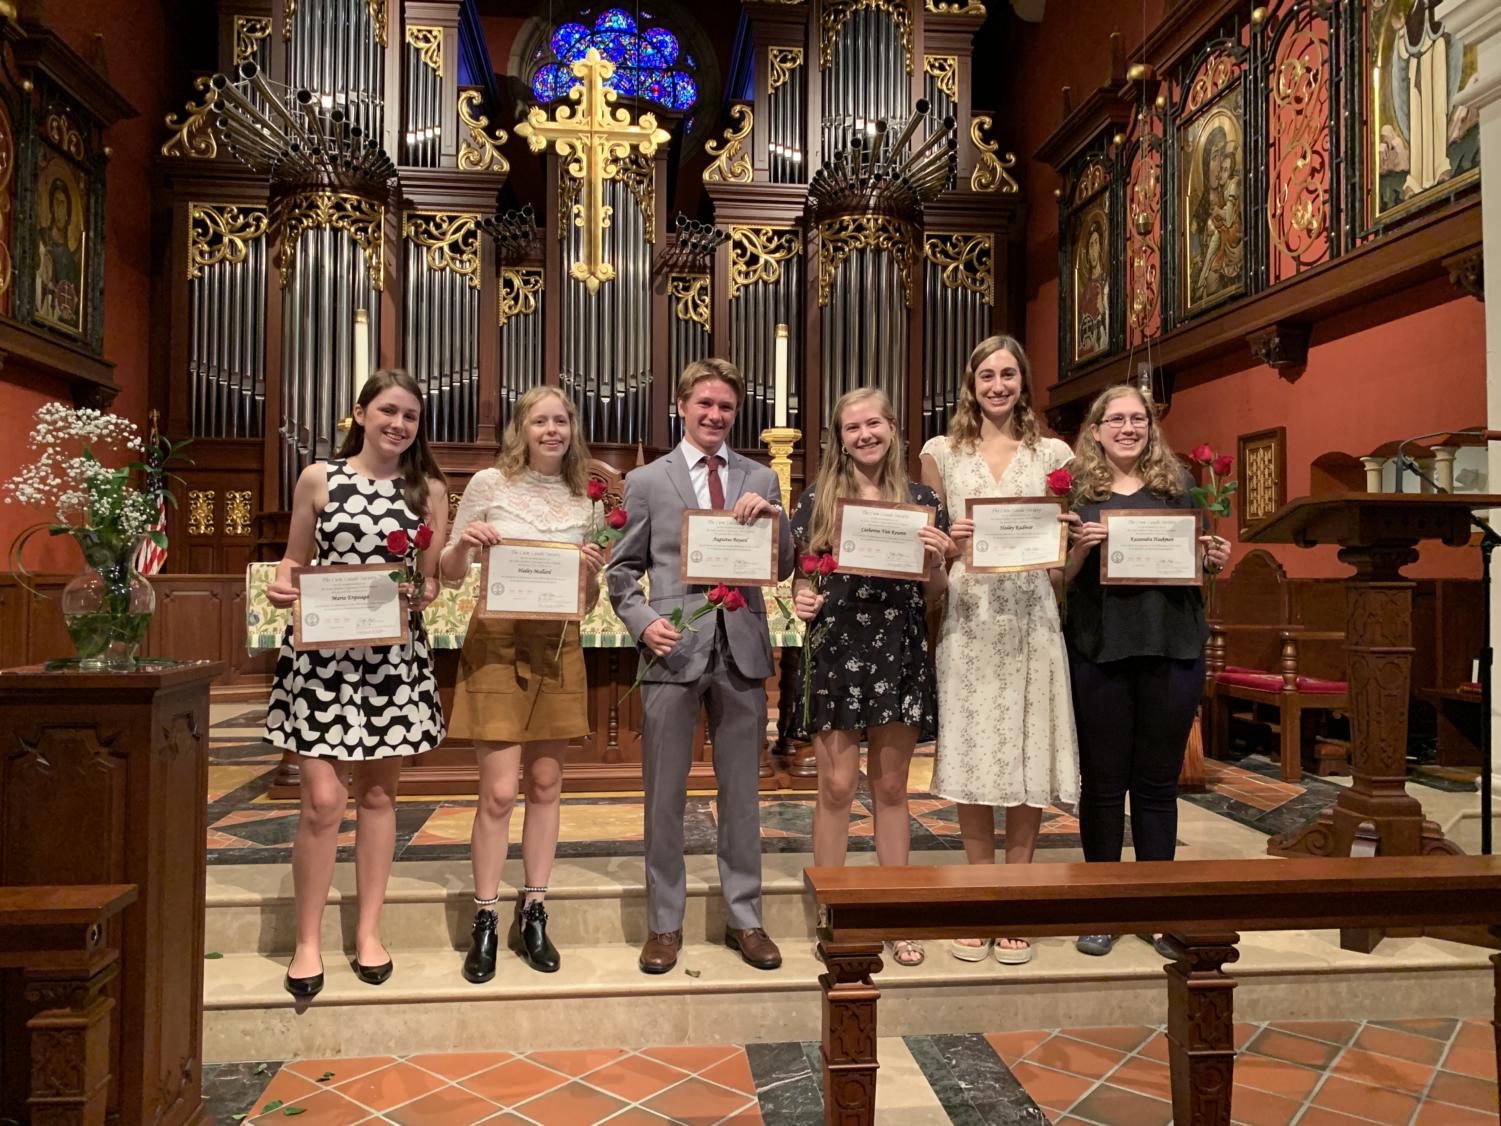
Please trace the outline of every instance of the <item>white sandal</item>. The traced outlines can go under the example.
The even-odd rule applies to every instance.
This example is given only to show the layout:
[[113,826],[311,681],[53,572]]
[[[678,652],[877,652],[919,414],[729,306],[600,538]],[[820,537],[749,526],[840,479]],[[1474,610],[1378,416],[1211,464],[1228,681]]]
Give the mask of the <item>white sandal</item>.
[[[1023,939],[1011,939],[1007,940],[995,940],[993,947],[993,954],[997,963],[1004,965],[1021,965],[1030,962],[1033,957],[1033,948],[1029,940]],[[1010,948],[1002,945],[1002,941],[1020,942],[1024,944],[1021,948]]]
[[990,955],[993,943],[992,939],[983,939],[981,946],[969,946],[957,940],[950,940],[948,944],[950,953],[957,959],[967,962],[974,963],[983,961]]
[[925,959],[925,949],[919,940],[909,939],[905,940],[897,940],[888,944],[891,951],[892,960],[895,964],[908,968],[915,967],[922,964]]

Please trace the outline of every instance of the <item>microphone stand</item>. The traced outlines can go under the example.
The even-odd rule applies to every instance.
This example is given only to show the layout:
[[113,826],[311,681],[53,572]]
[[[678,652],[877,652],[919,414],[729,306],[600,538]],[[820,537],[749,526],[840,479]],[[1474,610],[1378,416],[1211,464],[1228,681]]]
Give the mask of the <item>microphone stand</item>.
[[[1480,545],[1482,568],[1483,629],[1479,673],[1482,713],[1481,736],[1481,753],[1482,763],[1480,783],[1481,854],[1492,855],[1492,684],[1493,652],[1490,617],[1491,560],[1494,549],[1501,541],[1501,537],[1485,518],[1471,511],[1470,521],[1481,533]],[[1399,482],[1404,467],[1441,494],[1452,491],[1441,486],[1412,459],[1403,454],[1399,445],[1396,469]]]

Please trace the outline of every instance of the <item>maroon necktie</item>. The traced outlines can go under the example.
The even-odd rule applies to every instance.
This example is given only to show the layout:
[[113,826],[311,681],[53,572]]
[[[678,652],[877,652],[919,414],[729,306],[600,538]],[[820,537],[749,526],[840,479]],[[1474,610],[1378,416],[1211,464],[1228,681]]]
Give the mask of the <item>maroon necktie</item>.
[[725,501],[723,485],[718,472],[719,467],[726,462],[721,456],[716,454],[706,456],[705,460],[710,507],[719,511],[725,508]]

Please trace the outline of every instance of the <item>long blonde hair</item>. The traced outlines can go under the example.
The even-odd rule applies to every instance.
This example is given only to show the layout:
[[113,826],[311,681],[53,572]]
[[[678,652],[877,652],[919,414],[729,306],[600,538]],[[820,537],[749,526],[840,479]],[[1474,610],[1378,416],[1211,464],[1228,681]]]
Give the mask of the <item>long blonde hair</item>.
[[1027,448],[1034,448],[1042,433],[1033,405],[1033,388],[1030,362],[1020,342],[1010,335],[998,334],[985,339],[973,349],[961,377],[958,400],[947,431],[951,446],[964,451],[973,450],[979,439],[983,415],[975,390],[977,370],[994,353],[1004,350],[1010,352],[1016,360],[1021,374],[1021,389],[1010,418],[1011,431]]
[[585,495],[588,479],[589,448],[580,431],[576,406],[570,398],[555,386],[539,385],[529,389],[515,403],[503,434],[501,449],[496,465],[507,479],[513,478],[529,466],[529,454],[525,428],[530,415],[539,403],[550,397],[556,397],[563,404],[569,421],[570,431],[569,443],[561,464],[561,476],[571,492],[577,496]]
[[815,500],[807,528],[805,549],[816,553],[832,549],[837,501],[842,498],[858,498],[860,491],[854,459],[845,448],[842,439],[842,414],[851,407],[871,400],[893,428],[892,439],[880,466],[879,481],[883,500],[910,503],[909,479],[902,440],[894,410],[884,392],[876,388],[858,388],[844,394],[833,406],[830,425],[826,428],[824,446],[815,483]]
[[1136,462],[1136,470],[1146,488],[1157,495],[1174,496],[1184,494],[1183,467],[1159,429],[1150,399],[1137,388],[1123,384],[1108,388],[1097,396],[1088,409],[1074,448],[1074,457],[1070,465],[1074,480],[1072,496],[1073,503],[1094,503],[1107,499],[1112,493],[1112,470],[1103,448],[1094,432],[1101,424],[1110,403],[1126,395],[1135,396],[1148,418],[1147,440]]

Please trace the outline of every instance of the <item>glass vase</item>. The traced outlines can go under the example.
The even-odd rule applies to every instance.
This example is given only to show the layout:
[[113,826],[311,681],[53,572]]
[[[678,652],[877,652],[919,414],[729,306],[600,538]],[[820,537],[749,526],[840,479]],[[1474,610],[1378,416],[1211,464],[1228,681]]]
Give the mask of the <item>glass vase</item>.
[[135,568],[136,553],[144,536],[124,547],[87,534],[75,536],[85,557],[86,568],[66,585],[60,600],[66,627],[79,657],[80,670],[94,672],[131,672],[137,667],[136,653],[144,640],[156,602],[154,588]]

